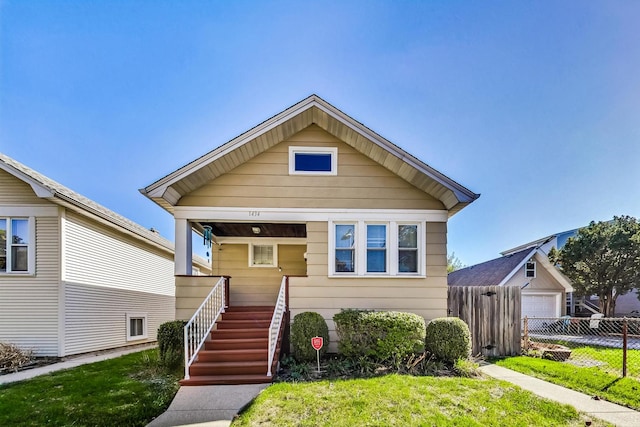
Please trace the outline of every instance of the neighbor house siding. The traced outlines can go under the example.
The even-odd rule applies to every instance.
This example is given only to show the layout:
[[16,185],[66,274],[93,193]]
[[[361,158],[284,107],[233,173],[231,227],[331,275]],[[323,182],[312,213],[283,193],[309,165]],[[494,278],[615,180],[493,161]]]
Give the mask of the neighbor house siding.
[[[353,148],[316,126],[312,125],[272,148],[233,169],[229,172],[203,185],[198,189],[182,197],[179,202],[179,206],[243,207],[277,208],[281,207],[302,208],[338,208],[383,209],[387,208],[418,209],[444,209],[443,204]],[[289,146],[322,147],[338,147],[338,172],[336,176],[320,176],[289,175]]]
[[37,197],[33,191],[30,185],[8,173],[3,170],[0,170],[0,203],[8,206],[31,205],[53,205],[48,201]]
[[[157,328],[164,322],[173,320],[175,297],[166,295],[82,284],[70,283],[64,283],[65,317],[65,355],[68,355],[119,347],[137,343],[157,340]],[[127,313],[147,314],[147,339],[132,341],[127,341],[126,317]]]
[[[7,275],[0,275],[0,341],[13,343],[25,349],[33,349],[36,356],[59,356],[58,339],[58,308],[60,275],[59,264],[59,226],[58,217],[36,217],[36,262],[35,275],[31,276]],[[1,202],[5,201],[3,196]]]
[[162,251],[103,225],[68,211],[65,220],[65,242],[64,303],[65,355],[121,346],[141,341],[126,341],[126,312],[148,313],[148,337],[145,341],[155,340],[158,325],[174,318],[175,293],[172,254]]
[[446,223],[426,223],[426,278],[328,278],[328,246],[327,242],[328,230],[326,222],[309,222],[307,226],[307,237],[308,277],[290,279],[290,307],[292,316],[305,311],[319,312],[328,322],[332,344],[329,351],[337,351],[335,328],[332,318],[340,309],[351,308],[380,310],[403,311],[415,313],[428,320],[438,317],[446,316],[447,298],[446,243]]

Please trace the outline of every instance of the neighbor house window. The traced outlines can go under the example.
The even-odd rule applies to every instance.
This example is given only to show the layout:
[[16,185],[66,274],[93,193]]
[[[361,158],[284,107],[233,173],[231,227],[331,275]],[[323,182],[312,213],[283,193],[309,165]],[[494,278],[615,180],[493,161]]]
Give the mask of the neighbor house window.
[[35,254],[32,235],[35,233],[35,220],[32,218],[0,218],[0,273],[32,273],[35,261]]
[[144,339],[148,338],[147,331],[147,313],[126,313],[127,331],[127,339],[128,341]]
[[536,262],[531,260],[525,263],[525,277],[530,278],[535,278],[536,276]]
[[337,148],[333,147],[289,147],[289,174],[294,175],[298,174],[303,175],[337,175]]
[[425,264],[423,246],[423,240],[420,236],[423,228],[423,223],[399,223],[392,221],[383,222],[355,221],[349,222],[331,223],[329,240],[330,246],[329,272],[330,276],[341,276],[346,274],[354,276],[419,276],[425,272],[421,266]]
[[250,267],[273,267],[277,266],[277,249],[276,245],[271,244],[267,245],[251,244],[250,247]]

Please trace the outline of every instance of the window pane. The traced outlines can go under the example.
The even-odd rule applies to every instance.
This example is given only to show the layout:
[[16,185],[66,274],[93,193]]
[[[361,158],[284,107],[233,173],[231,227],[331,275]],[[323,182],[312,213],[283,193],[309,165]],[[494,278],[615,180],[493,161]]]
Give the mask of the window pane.
[[386,225],[367,225],[367,248],[386,248]]
[[354,272],[355,270],[354,253],[354,249],[336,249],[336,253],[335,268],[336,272]]
[[25,246],[15,246],[10,249],[12,250],[11,255],[11,271],[28,271],[28,248]]
[[144,335],[143,328],[143,319],[141,318],[131,318],[130,321],[130,336],[134,337],[135,336],[139,336]]
[[356,225],[350,224],[348,225],[336,225],[335,242],[336,240],[336,248],[354,248],[355,234],[354,230]]
[[262,246],[254,245],[253,248],[253,265],[274,265],[273,256],[273,246],[269,245]]
[[386,272],[386,250],[367,250],[367,272]]
[[398,246],[401,248],[417,248],[417,225],[398,225]]
[[28,219],[12,219],[12,236],[13,234],[12,243],[15,244],[28,244]]
[[399,250],[399,261],[398,259],[399,272],[403,273],[408,272],[417,273],[418,269],[417,268],[418,265],[417,260],[417,250]]
[[322,172],[331,172],[332,162],[330,153],[295,153],[295,171]]

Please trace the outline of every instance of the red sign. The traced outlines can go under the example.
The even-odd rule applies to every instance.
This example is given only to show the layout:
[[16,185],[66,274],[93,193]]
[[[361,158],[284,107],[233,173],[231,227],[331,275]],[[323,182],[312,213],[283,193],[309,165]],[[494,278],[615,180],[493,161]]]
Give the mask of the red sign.
[[311,340],[312,347],[317,351],[319,351],[323,346],[323,337],[320,337],[316,336],[318,337],[313,337]]

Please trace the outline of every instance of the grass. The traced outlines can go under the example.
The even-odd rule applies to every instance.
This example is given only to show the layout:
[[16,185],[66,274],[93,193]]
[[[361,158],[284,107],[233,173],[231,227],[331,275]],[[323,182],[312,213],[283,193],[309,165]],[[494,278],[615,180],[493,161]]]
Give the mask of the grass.
[[181,378],[179,373],[170,374],[160,371],[157,366],[157,350],[153,349],[54,373],[15,383],[0,385],[0,425],[22,426],[39,425],[143,426],[162,413],[167,408],[178,388],[177,380]]
[[[532,376],[593,396],[597,396],[608,401],[629,407],[636,410],[640,410],[640,381],[636,378],[627,377],[622,379],[619,373],[615,374],[609,372],[598,367],[582,367],[566,362],[560,362],[524,356],[518,356],[494,361],[496,364]],[[584,353],[601,357],[605,354],[595,349]]]
[[[232,427],[261,425],[298,426],[384,426],[397,425],[401,426],[424,425],[451,426],[528,426],[534,425],[549,426],[584,426],[586,419],[570,406],[558,404],[535,396],[508,383],[491,379],[481,379],[438,377],[417,377],[394,374],[376,378],[298,383],[278,383],[264,390],[246,411],[233,422]],[[592,425],[607,425],[595,420]]]

